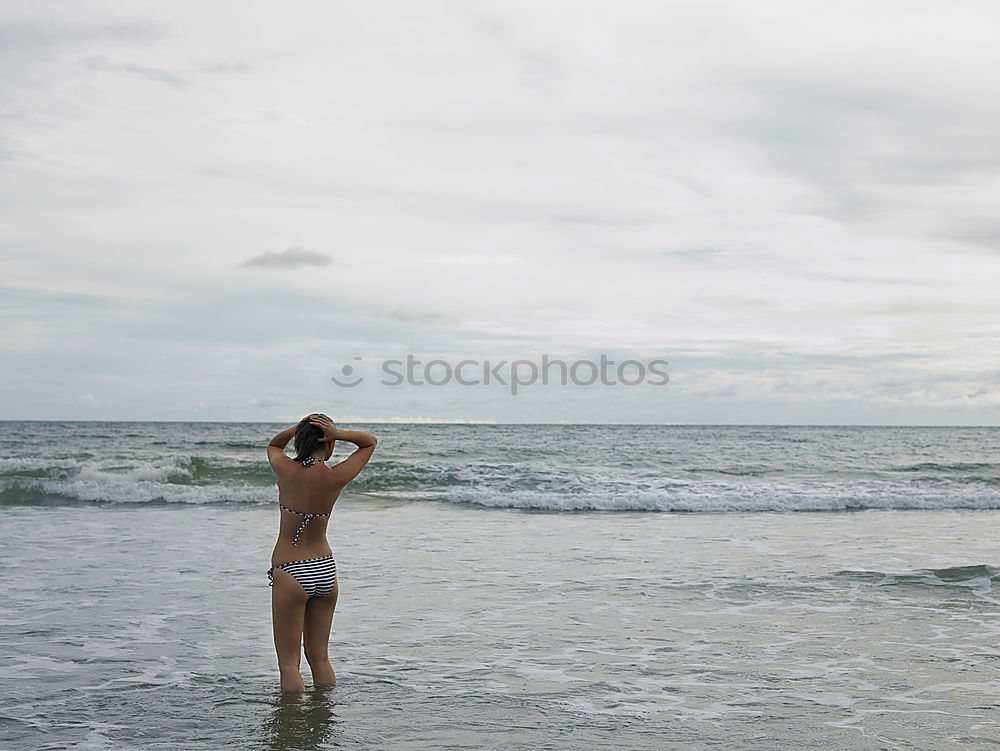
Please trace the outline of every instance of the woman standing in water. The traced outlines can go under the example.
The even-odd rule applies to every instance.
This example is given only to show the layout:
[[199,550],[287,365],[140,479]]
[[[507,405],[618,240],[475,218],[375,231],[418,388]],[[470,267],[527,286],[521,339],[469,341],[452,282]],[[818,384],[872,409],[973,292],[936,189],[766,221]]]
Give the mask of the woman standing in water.
[[[335,560],[326,537],[327,524],[334,505],[344,487],[361,472],[373,454],[378,440],[368,432],[339,430],[328,416],[315,412],[272,438],[267,448],[268,460],[277,477],[280,521],[278,537],[271,558],[272,567],[266,572],[272,583],[272,613],[274,638],[280,674],[280,685],[282,690],[304,690],[304,684],[299,671],[302,645],[316,686],[335,684],[336,678],[328,656],[329,636],[339,589]],[[331,467],[324,463],[331,458],[337,439],[355,444],[358,448],[345,460]],[[293,436],[296,455],[293,460],[285,454],[285,447]]]

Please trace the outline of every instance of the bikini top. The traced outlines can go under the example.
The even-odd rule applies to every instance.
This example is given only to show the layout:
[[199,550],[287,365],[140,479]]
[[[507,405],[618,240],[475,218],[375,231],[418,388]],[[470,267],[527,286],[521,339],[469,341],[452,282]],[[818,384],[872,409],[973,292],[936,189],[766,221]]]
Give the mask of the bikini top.
[[310,513],[300,512],[287,507],[279,503],[280,508],[303,517],[303,519],[296,532],[292,543],[294,546],[298,546],[298,541],[307,524],[315,518],[320,517],[327,517],[331,515],[332,511],[324,514],[316,513]]
[[[320,517],[327,517],[331,515],[332,511],[324,514],[316,513],[310,513],[300,512],[285,506],[279,503],[280,508],[303,517],[303,519],[296,532],[292,544],[298,547],[298,541],[307,524],[315,518]],[[314,456],[307,456],[301,463],[306,467],[311,466],[317,462]]]

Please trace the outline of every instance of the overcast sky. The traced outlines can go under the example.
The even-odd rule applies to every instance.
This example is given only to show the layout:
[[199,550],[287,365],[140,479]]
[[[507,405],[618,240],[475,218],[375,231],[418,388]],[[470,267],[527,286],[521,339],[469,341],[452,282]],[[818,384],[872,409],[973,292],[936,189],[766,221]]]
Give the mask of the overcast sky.
[[[0,13],[0,244],[1,418],[25,419],[292,420],[319,408],[342,420],[397,419],[605,422],[1000,424],[1000,44],[1000,6],[987,2],[436,2],[5,2]],[[667,359],[670,386],[530,387],[513,397],[503,387],[387,387],[368,379],[353,390],[330,383],[346,362],[363,374],[407,353],[427,359]]]

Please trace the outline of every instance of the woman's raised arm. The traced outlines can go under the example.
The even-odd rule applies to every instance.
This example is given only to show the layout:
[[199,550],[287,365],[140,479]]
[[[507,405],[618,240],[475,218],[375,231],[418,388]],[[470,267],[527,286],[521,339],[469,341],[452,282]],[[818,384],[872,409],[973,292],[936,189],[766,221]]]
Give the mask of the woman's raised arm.
[[268,445],[268,449],[275,447],[283,451],[296,432],[298,425],[293,425],[293,426],[282,431],[275,435],[270,441]]

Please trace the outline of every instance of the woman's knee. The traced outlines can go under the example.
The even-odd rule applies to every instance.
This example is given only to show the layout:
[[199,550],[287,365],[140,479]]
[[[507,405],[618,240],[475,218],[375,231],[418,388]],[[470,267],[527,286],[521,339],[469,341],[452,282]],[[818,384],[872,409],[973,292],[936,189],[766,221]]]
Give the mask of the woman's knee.
[[311,650],[306,646],[304,650],[306,660],[310,666],[314,667],[318,665],[328,664],[330,662],[327,650],[321,649]]
[[278,663],[279,671],[284,672],[298,672],[300,668],[300,663],[298,657],[294,658],[279,659]]

